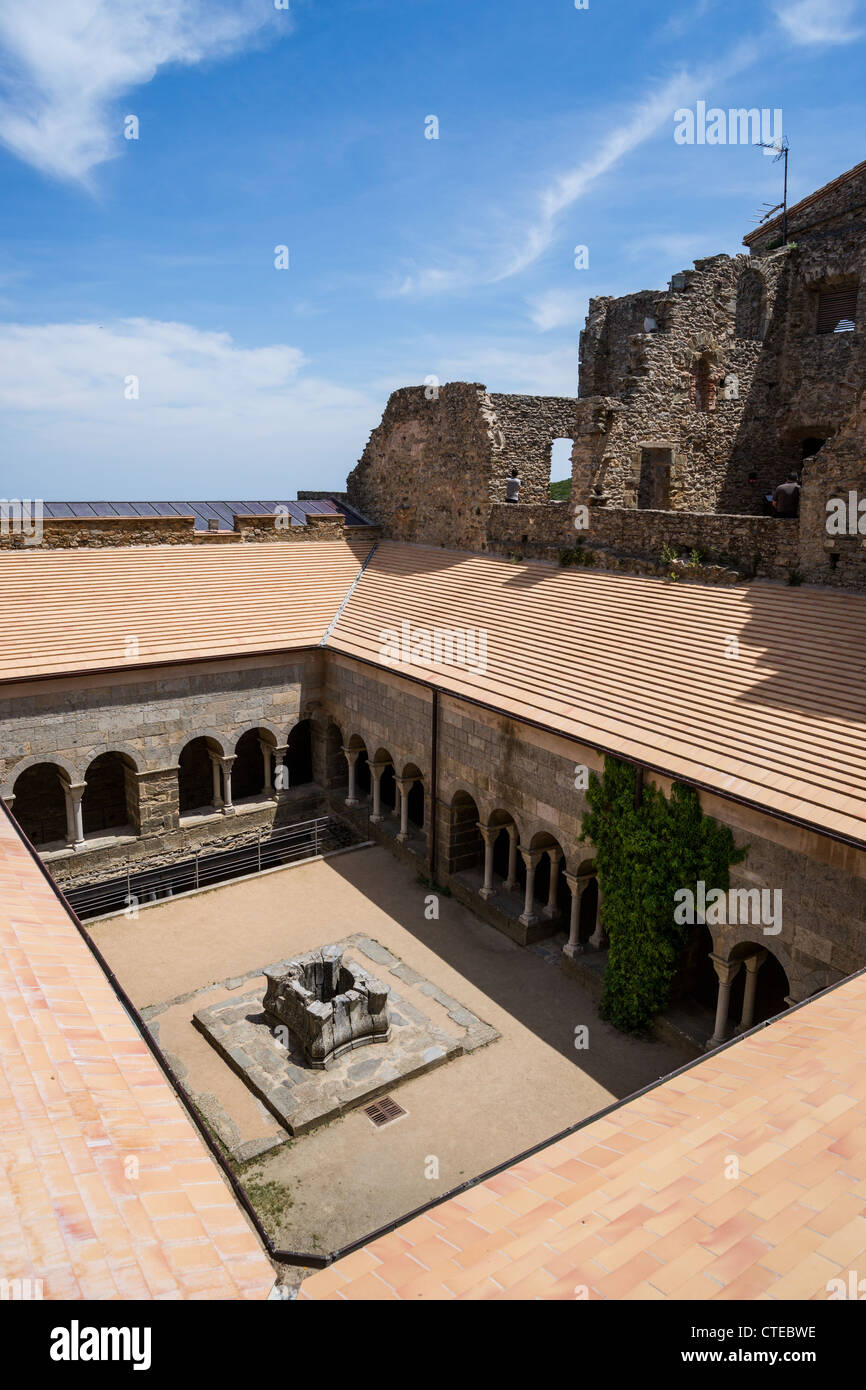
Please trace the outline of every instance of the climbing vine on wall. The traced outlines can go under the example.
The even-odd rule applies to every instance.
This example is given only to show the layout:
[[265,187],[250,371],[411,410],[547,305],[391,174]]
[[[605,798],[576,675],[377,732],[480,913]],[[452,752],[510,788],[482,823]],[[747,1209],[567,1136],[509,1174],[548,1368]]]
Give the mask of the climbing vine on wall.
[[594,844],[599,883],[602,893],[602,922],[611,942],[601,1008],[602,1016],[624,1031],[642,1033],[668,1004],[672,978],[692,927],[674,922],[674,892],[682,887],[696,891],[697,880],[703,880],[707,888],[729,889],[729,867],[746,856],[747,848],[736,849],[730,829],[703,815],[696,791],[675,782],[669,799],[657,788],[646,783],[635,807],[636,769],[608,756],[602,777],[591,775],[587,794],[590,809],[583,817],[583,837]]

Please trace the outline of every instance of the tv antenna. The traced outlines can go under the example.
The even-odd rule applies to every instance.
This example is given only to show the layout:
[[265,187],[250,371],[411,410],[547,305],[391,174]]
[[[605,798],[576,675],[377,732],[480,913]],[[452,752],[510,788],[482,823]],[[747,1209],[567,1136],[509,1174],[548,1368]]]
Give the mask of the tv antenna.
[[761,214],[757,219],[751,219],[761,225],[769,220],[781,211],[782,217],[782,246],[787,245],[787,196],[789,143],[787,137],[783,135],[780,140],[773,142],[755,141],[756,146],[777,152],[774,162],[784,160],[783,191],[783,197],[781,202],[771,207],[766,204],[762,205]]

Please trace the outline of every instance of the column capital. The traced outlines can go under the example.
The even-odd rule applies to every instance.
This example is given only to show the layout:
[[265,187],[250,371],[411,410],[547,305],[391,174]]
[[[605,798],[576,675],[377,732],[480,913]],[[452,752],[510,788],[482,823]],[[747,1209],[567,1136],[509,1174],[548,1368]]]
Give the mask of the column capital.
[[492,845],[497,837],[501,828],[500,826],[493,826],[479,822],[478,821],[477,826],[486,845]]
[[394,766],[389,760],[368,760],[368,765],[375,775],[380,776],[389,767]]
[[395,780],[396,785],[402,795],[408,795],[417,779],[411,778],[396,777]]
[[752,973],[756,972],[766,959],[769,953],[766,949],[760,948],[751,955],[744,958],[743,962],[747,972]]
[[216,754],[215,756],[224,770],[232,771],[231,770],[236,759],[236,754],[228,755]]
[[742,959],[727,959],[711,951],[709,958],[713,964],[721,984],[730,985],[736,976],[742,963]]
[[519,851],[527,870],[536,868],[540,861],[543,851],[539,850],[525,849],[519,846]]
[[361,748],[344,747],[340,749],[350,763],[354,764],[362,752]]
[[545,851],[547,853],[553,866],[557,864],[564,858],[563,852],[560,847],[556,846],[545,847],[544,853]]

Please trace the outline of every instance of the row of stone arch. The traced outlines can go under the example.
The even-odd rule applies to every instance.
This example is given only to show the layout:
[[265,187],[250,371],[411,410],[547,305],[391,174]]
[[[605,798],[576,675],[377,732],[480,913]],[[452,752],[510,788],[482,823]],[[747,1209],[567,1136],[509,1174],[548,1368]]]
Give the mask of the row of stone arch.
[[[35,846],[79,846],[92,838],[140,834],[142,826],[140,780],[149,774],[142,754],[133,749],[116,747],[96,755],[81,772],[65,760],[28,758],[13,768],[5,783],[4,798],[25,834]],[[221,812],[230,814],[237,805],[313,781],[310,720],[301,720],[283,742],[273,727],[259,726],[244,731],[233,744],[215,730],[196,735],[180,748],[177,760],[179,816]]]

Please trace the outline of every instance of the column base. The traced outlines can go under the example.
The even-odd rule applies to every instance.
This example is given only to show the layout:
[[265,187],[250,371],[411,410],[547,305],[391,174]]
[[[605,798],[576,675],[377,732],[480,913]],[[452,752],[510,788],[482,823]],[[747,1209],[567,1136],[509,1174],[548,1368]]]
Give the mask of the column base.
[[493,897],[495,894],[495,888],[486,888],[482,887],[478,892],[479,896],[486,901]]
[[542,909],[541,916],[546,920],[554,920],[561,915],[558,908],[546,907]]
[[399,843],[404,844],[408,842],[410,838],[409,832],[399,832],[396,837],[396,841]]
[[588,944],[595,950],[604,950],[609,943],[606,937],[593,935],[590,939]]
[[381,823],[385,818],[385,816],[381,814],[371,814],[369,818],[371,823]]
[[360,802],[358,798],[352,799],[347,798],[344,803],[346,807],[353,808],[359,806]]
[[233,805],[231,806],[222,806],[222,815],[227,816],[232,816],[236,814],[236,809]]
[[535,926],[541,920],[538,915],[534,913],[530,914],[522,913],[518,920],[520,924],[528,928]]
[[512,893],[518,890],[519,885],[517,880],[506,880],[503,886],[506,892]]
[[707,1041],[704,1047],[704,1052],[709,1052],[715,1050],[729,1040],[728,1038],[718,1038],[714,1036]]
[[570,958],[574,959],[585,953],[585,949],[582,943],[573,944],[569,942],[564,945],[562,949],[562,954]]

